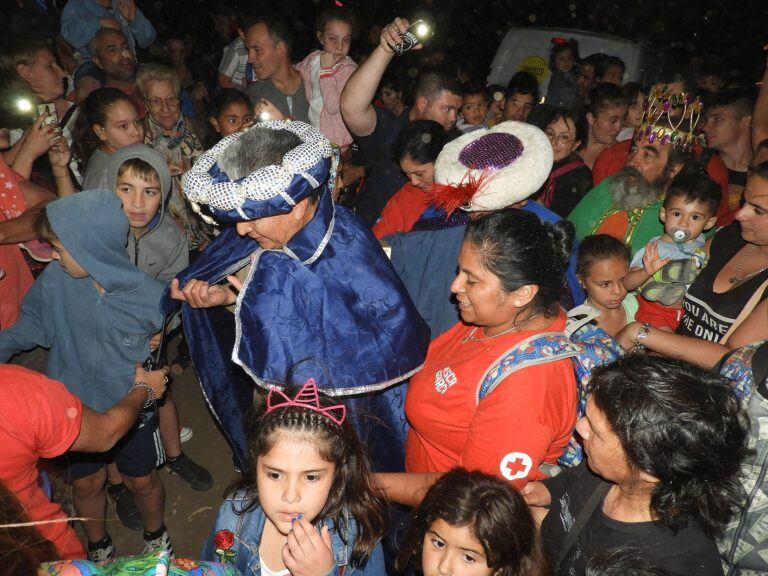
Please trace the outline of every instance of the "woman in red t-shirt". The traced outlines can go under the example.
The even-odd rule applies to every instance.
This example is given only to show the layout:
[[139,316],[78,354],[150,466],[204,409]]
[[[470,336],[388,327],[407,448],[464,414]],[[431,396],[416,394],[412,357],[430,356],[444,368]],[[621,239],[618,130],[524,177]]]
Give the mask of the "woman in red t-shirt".
[[469,223],[458,259],[458,274],[451,287],[458,301],[462,320],[431,343],[423,369],[411,380],[404,408],[411,427],[406,445],[406,474],[378,474],[385,493],[391,500],[412,506],[420,501],[428,487],[443,473],[457,466],[500,476],[519,488],[532,480],[544,478],[538,467],[543,463],[554,464],[569,441],[576,422],[577,385],[569,358],[525,367],[506,376],[495,389],[478,401],[478,389],[490,367],[516,344],[546,332],[559,332],[565,328],[565,316],[559,305],[574,229],[564,220],[553,226],[542,222],[532,213],[510,209],[486,215]]

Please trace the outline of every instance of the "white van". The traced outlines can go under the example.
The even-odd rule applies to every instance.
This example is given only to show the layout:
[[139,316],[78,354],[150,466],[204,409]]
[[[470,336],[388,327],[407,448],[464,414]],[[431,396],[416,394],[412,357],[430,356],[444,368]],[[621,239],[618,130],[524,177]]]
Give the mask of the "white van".
[[621,58],[626,65],[624,81],[636,81],[643,82],[646,70],[645,52],[639,42],[606,34],[601,34],[570,29],[521,27],[510,29],[502,41],[493,60],[488,80],[489,84],[495,84],[506,86],[513,75],[520,70],[528,71],[537,78],[542,96],[546,93],[550,75],[549,58],[553,38],[576,39],[579,45],[579,53],[582,58],[598,51]]

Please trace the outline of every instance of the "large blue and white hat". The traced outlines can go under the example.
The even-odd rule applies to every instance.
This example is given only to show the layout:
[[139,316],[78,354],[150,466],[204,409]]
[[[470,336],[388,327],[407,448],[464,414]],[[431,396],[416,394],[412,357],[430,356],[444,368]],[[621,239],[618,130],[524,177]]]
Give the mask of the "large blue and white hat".
[[[296,204],[323,186],[333,185],[329,177],[335,170],[338,159],[328,139],[320,132],[308,124],[297,121],[268,121],[258,123],[247,130],[229,135],[199,157],[193,167],[182,178],[183,191],[196,213],[200,213],[200,205],[207,205],[218,222],[233,222],[251,220],[290,212]],[[287,130],[299,137],[302,143],[285,154],[281,164],[265,166],[237,180],[233,180],[220,168],[219,161],[222,152],[245,135],[256,130],[265,134],[265,130]],[[199,214],[205,219],[211,220],[204,215]]]

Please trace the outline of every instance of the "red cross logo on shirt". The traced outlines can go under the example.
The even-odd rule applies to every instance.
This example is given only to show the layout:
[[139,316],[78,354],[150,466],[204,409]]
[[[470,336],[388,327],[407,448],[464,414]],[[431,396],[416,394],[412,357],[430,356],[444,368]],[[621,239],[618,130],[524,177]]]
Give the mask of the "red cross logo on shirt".
[[530,471],[533,463],[531,457],[525,453],[517,452],[506,454],[502,459],[500,465],[500,471],[503,477],[511,481],[526,477]]

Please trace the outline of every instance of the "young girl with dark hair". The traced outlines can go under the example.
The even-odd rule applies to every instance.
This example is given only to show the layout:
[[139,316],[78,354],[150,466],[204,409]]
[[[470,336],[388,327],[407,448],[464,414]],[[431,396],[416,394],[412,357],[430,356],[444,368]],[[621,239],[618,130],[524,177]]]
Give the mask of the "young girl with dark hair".
[[216,94],[208,114],[209,132],[206,143],[208,149],[212,147],[221,139],[231,134],[247,128],[253,125],[254,119],[253,108],[249,99],[242,91],[232,88],[223,88]]
[[622,126],[628,108],[628,104],[624,95],[619,87],[613,84],[601,83],[590,91],[585,102],[586,118],[588,126],[587,137],[582,143],[579,154],[586,165],[591,169],[598,155],[604,150],[615,143]]
[[402,573],[411,563],[419,564],[420,572],[425,576],[448,574],[452,576],[543,576],[547,573],[540,546],[537,527],[528,507],[519,493],[495,477],[479,472],[456,468],[444,475],[429,491],[420,506],[414,510],[409,532],[396,566]]
[[224,502],[220,509],[212,534],[204,546],[203,559],[215,560],[227,556],[243,574],[282,575],[288,574],[349,576],[358,573],[368,576],[385,576],[385,571],[380,540],[385,531],[383,504],[372,485],[369,465],[363,447],[346,416],[346,408],[319,394],[314,380],[310,379],[299,391],[271,389],[260,417],[253,420],[255,428],[250,445],[252,476]]
[[612,236],[605,234],[587,236],[580,244],[577,263],[577,276],[587,296],[585,303],[569,312],[569,318],[579,319],[584,315],[594,318],[594,323],[611,335],[615,335],[625,326],[634,320],[638,307],[638,302],[634,293],[628,293],[623,282],[629,271],[630,250],[627,245]]
[[578,99],[577,70],[577,64],[579,60],[578,49],[578,43],[575,39],[568,40],[561,38],[553,38],[549,64],[551,74],[547,90],[546,102],[551,105],[569,108],[575,107]]
[[141,142],[144,134],[144,130],[134,103],[126,94],[116,88],[106,87],[92,91],[82,105],[76,128],[74,140],[74,151],[84,170],[83,190],[98,188],[105,174],[107,163],[111,154],[125,146]]
[[396,566],[401,573],[412,564],[417,564],[424,576],[447,574],[455,576],[544,576],[546,572],[536,524],[527,505],[518,492],[497,478],[476,471],[470,472],[462,468],[454,468],[439,480],[429,491],[420,505],[413,512],[409,529]]

